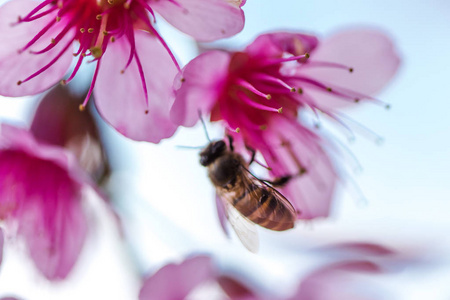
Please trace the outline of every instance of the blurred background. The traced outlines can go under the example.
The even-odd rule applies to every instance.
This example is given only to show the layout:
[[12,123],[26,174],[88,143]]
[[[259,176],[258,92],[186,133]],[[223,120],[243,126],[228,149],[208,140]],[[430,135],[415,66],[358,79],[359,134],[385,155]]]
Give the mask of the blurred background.
[[[0,274],[0,295],[13,294],[29,299],[136,299],[141,285],[141,276],[151,274],[168,262],[177,262],[194,253],[210,253],[221,270],[241,278],[255,289],[282,297],[290,295],[295,291],[302,276],[331,261],[356,258],[354,252],[329,250],[330,245],[358,242],[379,244],[400,254],[401,266],[390,272],[369,278],[368,283],[374,290],[373,299],[450,299],[450,217],[450,129],[448,83],[450,76],[450,2],[445,0],[375,1],[342,0],[294,1],[248,0],[244,7],[246,22],[244,30],[235,37],[217,42],[217,46],[241,49],[259,34],[269,31],[289,29],[326,37],[342,29],[361,26],[381,29],[394,40],[402,60],[400,71],[378,98],[392,105],[390,111],[369,103],[347,110],[346,114],[383,137],[382,144],[359,134],[355,141],[349,142],[340,137],[357,158],[362,168],[352,170],[338,187],[331,215],[328,219],[300,222],[294,230],[277,234],[259,229],[261,246],[258,254],[250,254],[234,236],[229,241],[221,230],[216,214],[213,188],[204,169],[199,163],[198,150],[181,149],[177,145],[202,146],[208,144],[202,126],[179,129],[173,138],[156,145],[128,140],[104,123],[100,123],[101,135],[105,142],[113,172],[107,186],[122,221],[123,233],[118,232],[113,220],[99,209],[92,218],[94,228],[78,262],[68,279],[60,283],[49,283],[36,272],[27,257],[11,248],[6,248]],[[0,121],[26,125],[37,103],[36,97],[2,99],[0,103]],[[167,25],[159,17],[158,28],[183,65],[196,55],[197,45],[189,38]],[[218,125],[207,124],[210,136],[221,139],[223,133]],[[194,299],[213,299],[218,291],[208,290]],[[89,67],[84,78],[80,72],[77,85],[89,79]]]

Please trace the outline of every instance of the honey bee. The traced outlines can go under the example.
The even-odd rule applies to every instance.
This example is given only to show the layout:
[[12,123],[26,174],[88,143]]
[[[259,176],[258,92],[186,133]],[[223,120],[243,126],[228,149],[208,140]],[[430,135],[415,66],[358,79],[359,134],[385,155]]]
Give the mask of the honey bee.
[[287,176],[281,177],[273,181],[262,180],[253,175],[247,167],[254,161],[255,151],[253,151],[251,161],[247,163],[241,154],[234,152],[232,139],[229,135],[229,146],[224,140],[214,141],[200,152],[200,164],[208,168],[208,176],[215,187],[217,195],[220,200],[217,204],[225,207],[225,214],[240,240],[247,249],[253,252],[257,252],[259,244],[257,232],[254,223],[270,230],[281,231],[293,228],[298,214],[290,202],[272,186],[286,184],[293,176]]

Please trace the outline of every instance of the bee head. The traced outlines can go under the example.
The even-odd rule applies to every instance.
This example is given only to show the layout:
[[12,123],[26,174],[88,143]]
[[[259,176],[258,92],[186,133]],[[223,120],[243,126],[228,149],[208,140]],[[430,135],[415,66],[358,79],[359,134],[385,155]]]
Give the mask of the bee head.
[[220,141],[211,142],[200,154],[200,161],[201,165],[206,166],[207,166],[213,162],[225,152],[227,147],[225,142],[222,140],[218,140]]

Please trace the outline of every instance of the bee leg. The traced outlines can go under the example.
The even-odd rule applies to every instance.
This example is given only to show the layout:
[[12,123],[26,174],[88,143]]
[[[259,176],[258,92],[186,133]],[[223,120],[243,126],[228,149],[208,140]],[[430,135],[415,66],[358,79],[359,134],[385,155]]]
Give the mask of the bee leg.
[[282,187],[286,185],[290,180],[298,176],[301,176],[307,172],[306,169],[302,168],[303,169],[300,169],[299,173],[291,175],[288,175],[277,177],[272,180],[261,180],[272,185],[273,186],[278,187]]
[[254,149],[247,146],[247,148],[246,146],[247,150],[251,153],[251,158],[248,164],[249,165],[250,165],[255,161],[256,151],[255,149],[254,151]]
[[231,135],[227,135],[229,143],[230,150],[233,152],[234,152],[233,139],[233,137]]

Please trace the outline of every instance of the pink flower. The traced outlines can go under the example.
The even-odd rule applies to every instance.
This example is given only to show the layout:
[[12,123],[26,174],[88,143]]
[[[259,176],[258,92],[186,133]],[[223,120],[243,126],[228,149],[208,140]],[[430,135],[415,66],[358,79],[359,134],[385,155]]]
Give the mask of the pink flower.
[[329,153],[332,144],[310,128],[304,113],[311,110],[315,115],[323,114],[339,120],[336,108],[358,102],[378,102],[371,95],[381,89],[394,75],[400,62],[388,37],[375,30],[354,30],[342,31],[320,43],[316,37],[298,33],[279,32],[261,35],[242,52],[211,51],[204,53],[193,60],[185,67],[177,84],[176,99],[171,111],[171,119],[180,125],[192,126],[199,120],[199,112],[211,115],[211,121],[222,121],[227,129],[227,133],[233,136],[240,151],[245,151],[244,145],[260,151],[270,169],[270,174],[274,177],[293,175],[293,179],[281,191],[301,213],[299,218],[306,219],[328,216],[338,175]]
[[[196,0],[162,0],[158,1],[142,0],[48,0],[38,2],[31,0],[13,0],[0,7],[0,63],[2,67],[0,71],[0,94],[6,96],[20,96],[34,94],[44,91],[63,78],[69,68],[74,56],[78,57],[76,65],[72,73],[64,82],[69,83],[78,71],[82,62],[88,59],[96,65],[89,92],[80,108],[84,108],[95,86],[96,104],[101,116],[121,133],[133,139],[157,142],[172,135],[176,128],[168,119],[169,109],[172,104],[171,95],[171,84],[179,68],[172,53],[151,22],[155,19],[154,10],[160,14],[177,28],[199,40],[208,41],[230,36],[243,29],[244,17],[241,7],[245,1],[213,0],[208,1]],[[75,42],[78,48],[73,54],[73,48]]]
[[2,124],[0,135],[0,219],[4,220],[8,228],[24,238],[30,255],[36,266],[44,276],[51,280],[56,280],[65,278],[76,262],[85,240],[88,226],[82,201],[84,197],[84,190],[93,186],[92,182],[85,172],[80,168],[76,159],[73,155],[60,147],[52,146],[36,141],[28,131],[4,124]]
[[242,300],[255,300],[259,298],[242,283],[231,277],[221,274],[214,264],[212,258],[207,256],[199,255],[187,259],[179,264],[169,264],[164,266],[153,275],[148,277],[144,282],[139,295],[139,300],[148,300],[152,299],[167,300],[184,299],[190,295],[197,288],[207,283],[218,283],[223,290],[229,297],[229,299]]

